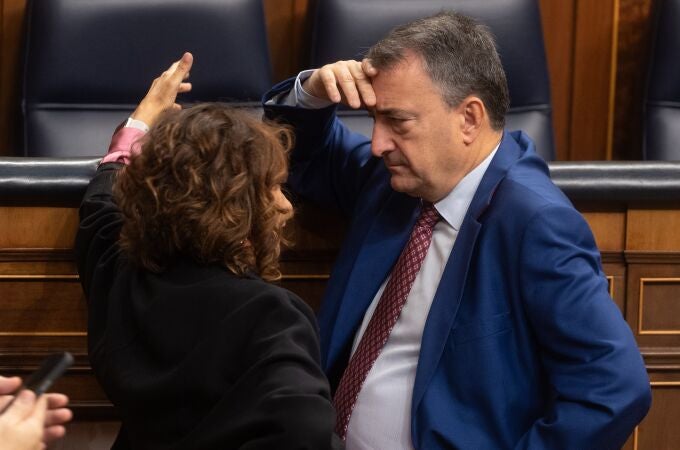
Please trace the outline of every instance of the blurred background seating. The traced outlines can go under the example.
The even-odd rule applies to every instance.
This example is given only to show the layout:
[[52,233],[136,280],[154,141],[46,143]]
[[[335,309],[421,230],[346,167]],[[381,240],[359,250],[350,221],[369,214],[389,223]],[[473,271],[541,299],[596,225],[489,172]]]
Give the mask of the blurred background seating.
[[103,0],[91,1],[69,0],[30,0],[27,5],[27,18],[22,104],[24,116],[23,155],[28,156],[85,156],[105,154],[113,129],[128,116],[145,93],[152,80],[189,49],[193,52],[196,63],[191,74],[192,92],[182,96],[182,102],[212,101],[239,102],[258,101],[271,84],[271,72],[264,14],[261,2],[249,0]]
[[645,123],[643,157],[648,160],[680,160],[680,0],[659,0],[657,4],[656,16],[656,23],[653,30],[654,42],[652,51],[645,103]]

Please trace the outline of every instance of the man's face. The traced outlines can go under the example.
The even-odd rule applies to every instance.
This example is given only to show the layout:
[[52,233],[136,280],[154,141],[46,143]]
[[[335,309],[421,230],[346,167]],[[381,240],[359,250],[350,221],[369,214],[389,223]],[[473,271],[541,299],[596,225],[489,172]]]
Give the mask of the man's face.
[[391,175],[391,185],[394,190],[435,202],[446,196],[469,169],[468,161],[471,155],[467,155],[461,132],[465,119],[462,109],[449,107],[443,100],[440,92],[423,68],[421,58],[411,53],[406,59],[390,69],[381,71],[371,80],[376,97],[376,107],[372,111],[375,121],[372,138],[372,154],[383,159]]

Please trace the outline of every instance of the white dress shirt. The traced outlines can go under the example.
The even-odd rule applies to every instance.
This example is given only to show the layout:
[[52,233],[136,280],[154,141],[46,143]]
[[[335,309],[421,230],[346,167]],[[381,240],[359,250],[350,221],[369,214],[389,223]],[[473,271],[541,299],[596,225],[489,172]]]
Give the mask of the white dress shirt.
[[[465,215],[480,182],[498,148],[498,144],[487,158],[463,178],[449,194],[434,205],[442,218],[434,228],[431,242],[420,270],[417,275],[402,311],[385,345],[368,375],[360,392],[349,423],[346,439],[346,450],[383,450],[412,449],[411,432],[411,402],[423,331],[428,314],[443,272]],[[277,103],[310,108],[320,108],[328,106],[331,102],[313,97],[302,89],[301,82],[309,76],[312,71],[304,71],[298,76],[294,89],[273,100]],[[378,303],[389,278],[388,277],[381,286],[366,312],[362,323],[354,339],[352,353],[354,353]]]
[[[434,205],[443,219],[435,225],[431,242],[420,270],[417,275],[402,311],[385,345],[368,374],[357,400],[348,427],[346,442],[346,450],[371,449],[413,449],[411,438],[411,402],[423,331],[428,314],[443,272],[465,215],[483,175],[496,152],[497,147],[485,160],[463,178],[449,194]],[[366,312],[362,323],[354,339],[352,354],[356,349],[388,281],[389,277],[383,283]]]

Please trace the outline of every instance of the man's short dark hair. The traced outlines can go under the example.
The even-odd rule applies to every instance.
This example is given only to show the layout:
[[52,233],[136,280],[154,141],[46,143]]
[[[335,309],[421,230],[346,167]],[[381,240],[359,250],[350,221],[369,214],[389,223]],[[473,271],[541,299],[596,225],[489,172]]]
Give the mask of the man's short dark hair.
[[505,116],[510,103],[506,77],[490,30],[473,19],[453,11],[445,11],[436,15],[424,18],[396,27],[385,37],[370,49],[367,56],[378,70],[388,70],[406,57],[407,52],[412,51],[422,58],[425,70],[441,91],[444,101],[452,107],[458,106],[468,95],[476,95],[482,100],[489,114],[492,127],[498,131],[505,126]]

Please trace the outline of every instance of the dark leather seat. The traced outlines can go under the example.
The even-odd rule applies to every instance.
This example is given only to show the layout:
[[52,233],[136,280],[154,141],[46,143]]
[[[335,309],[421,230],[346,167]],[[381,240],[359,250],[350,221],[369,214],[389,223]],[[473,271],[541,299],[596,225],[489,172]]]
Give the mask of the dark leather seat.
[[43,206],[58,206],[75,207],[79,205],[87,186],[96,171],[100,158],[84,158],[80,157],[64,158],[30,157],[0,157],[0,205]]
[[[312,42],[311,67],[318,67],[337,60],[362,58],[366,50],[395,26],[422,17],[436,13],[443,9],[452,9],[476,18],[489,27],[495,35],[501,57],[507,76],[511,100],[511,106],[506,122],[506,129],[523,129],[535,142],[539,153],[547,160],[554,159],[555,152],[552,126],[549,82],[539,10],[536,0],[418,0],[318,0]],[[371,118],[351,112],[346,124],[357,131],[365,133],[372,129]]]
[[680,200],[680,162],[648,161],[604,161],[582,162],[555,161],[548,164],[552,180],[571,200],[580,204],[597,203],[611,205],[645,205],[649,207],[655,204],[672,203]]
[[[549,166],[552,178],[556,184],[573,201],[585,204],[592,202],[611,205],[673,203],[680,201],[680,162],[624,161],[598,161],[594,162],[550,162]],[[99,163],[99,158],[62,158],[0,157],[0,205],[45,206],[55,206],[78,207],[83,194]]]
[[244,0],[101,0],[93,1],[71,0],[28,0],[23,99],[24,123],[24,156],[70,156],[101,155],[106,151],[113,129],[126,118],[146,92],[152,81],[185,51],[193,52],[195,63],[191,73],[192,92],[181,97],[181,102],[214,101],[259,102],[259,97],[271,86],[271,73],[263,8],[260,1]]
[[645,125],[643,149],[643,158],[649,160],[680,160],[680,31],[678,27],[678,19],[680,15],[680,0],[660,0],[657,4],[657,15],[654,44],[650,64],[645,109]]

